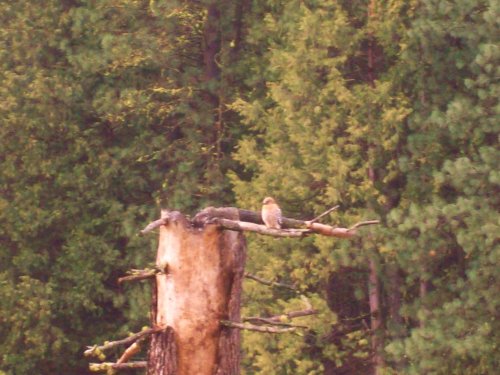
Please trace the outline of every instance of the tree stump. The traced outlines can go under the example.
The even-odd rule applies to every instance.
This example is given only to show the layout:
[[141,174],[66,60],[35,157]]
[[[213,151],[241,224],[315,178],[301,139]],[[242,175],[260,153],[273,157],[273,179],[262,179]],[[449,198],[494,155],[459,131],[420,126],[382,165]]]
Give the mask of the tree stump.
[[[238,329],[226,327],[220,324],[220,320],[240,321],[240,304],[246,249],[245,237],[239,232],[225,230],[217,225],[206,222],[196,226],[178,212],[165,211],[161,214],[166,223],[160,227],[159,243],[156,264],[157,268],[164,271],[156,275],[153,291],[151,318],[153,326],[168,327],[163,331],[152,335],[148,356],[148,375],[239,375],[240,333]],[[227,213],[233,220],[239,220],[238,210],[229,208]]]

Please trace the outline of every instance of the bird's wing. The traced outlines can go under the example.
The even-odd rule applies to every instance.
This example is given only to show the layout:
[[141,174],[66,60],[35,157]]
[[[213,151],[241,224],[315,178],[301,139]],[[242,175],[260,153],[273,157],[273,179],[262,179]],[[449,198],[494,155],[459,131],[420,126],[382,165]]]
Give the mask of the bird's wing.
[[279,225],[281,226],[282,224],[282,212],[280,208],[278,206],[277,211],[277,220]]

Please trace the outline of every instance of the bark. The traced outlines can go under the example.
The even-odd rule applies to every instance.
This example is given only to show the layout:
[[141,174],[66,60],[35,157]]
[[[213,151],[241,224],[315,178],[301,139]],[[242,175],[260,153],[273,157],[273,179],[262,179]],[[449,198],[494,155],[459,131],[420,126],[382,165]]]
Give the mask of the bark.
[[369,302],[371,317],[371,322],[372,340],[371,345],[373,353],[373,366],[374,364],[373,374],[375,375],[379,374],[379,370],[384,364],[382,355],[383,341],[381,334],[382,323],[381,306],[381,302],[380,279],[378,273],[378,266],[374,253],[369,260],[369,274],[368,278],[369,294]]
[[211,171],[208,175],[210,176],[209,181],[212,185],[220,183],[221,172],[219,162],[221,154],[221,142],[223,129],[222,118],[222,109],[223,101],[221,97],[221,70],[217,60],[221,52],[220,19],[220,13],[218,1],[210,1],[207,6],[207,14],[204,26],[203,37],[204,35],[203,57],[204,61],[204,81],[206,85],[204,93],[204,99],[209,108],[209,122],[214,125],[212,131],[207,132],[208,142],[214,147],[210,154],[212,158],[208,167]]
[[396,333],[396,337],[402,337],[404,333],[404,324],[403,319],[400,312],[402,301],[401,285],[403,285],[403,278],[400,270],[397,264],[392,264],[387,267],[387,270],[389,279],[388,302],[389,318],[393,326]]
[[218,77],[220,72],[216,61],[216,57],[220,50],[220,37],[218,27],[220,20],[220,13],[218,7],[218,3],[215,1],[211,1],[207,8],[207,18],[204,27],[204,41],[205,43],[203,56],[204,56],[205,74],[205,78],[207,81],[219,78]]
[[[384,364],[382,353],[383,345],[383,339],[381,335],[382,322],[381,307],[381,300],[380,279],[378,273],[378,267],[375,253],[369,258],[369,301],[371,316],[371,329],[373,334],[371,343],[373,354],[373,374],[378,375]],[[370,23],[375,19],[377,2],[376,0],[370,0],[368,6],[368,47],[367,55],[368,75],[368,82],[371,87],[375,87],[375,61],[376,57],[374,36]],[[372,164],[369,168],[369,177],[374,184],[377,179],[377,173]],[[373,148],[372,144],[369,148]]]
[[[282,230],[264,227],[260,212],[238,209],[230,207],[224,207],[220,208],[208,207],[197,214],[193,220],[194,225],[200,227],[209,223],[216,223],[226,229],[237,231],[249,231],[277,237],[303,237],[311,233],[342,238],[347,238],[354,237],[357,233],[357,229],[362,226],[378,224],[378,220],[363,221],[355,224],[348,228],[336,227],[314,222],[314,219],[310,221],[297,220],[284,217],[282,219]],[[240,220],[236,221],[228,218],[228,213],[232,212],[236,209],[239,214]]]
[[[208,207],[197,213],[193,220],[193,224],[198,227],[204,226],[208,222],[209,222],[214,218],[218,218],[232,220],[235,218],[233,212],[235,209],[238,211],[239,221],[248,222],[258,224],[264,224],[262,220],[260,212],[258,212],[230,207]],[[283,218],[282,228],[299,228],[304,227],[304,222],[299,220]]]
[[[156,275],[156,286],[153,294],[152,319],[153,326],[169,327],[163,332],[153,335],[148,356],[148,375],[235,375],[239,373],[239,359],[240,337],[239,329],[221,326],[220,320],[240,321],[240,301],[245,258],[245,241],[243,236],[237,232],[222,230],[215,225],[208,224],[202,227],[194,228],[181,213],[162,211],[162,218],[166,219],[164,225],[160,226],[160,236],[156,268],[169,271]],[[238,219],[238,210],[232,210],[232,219]]]

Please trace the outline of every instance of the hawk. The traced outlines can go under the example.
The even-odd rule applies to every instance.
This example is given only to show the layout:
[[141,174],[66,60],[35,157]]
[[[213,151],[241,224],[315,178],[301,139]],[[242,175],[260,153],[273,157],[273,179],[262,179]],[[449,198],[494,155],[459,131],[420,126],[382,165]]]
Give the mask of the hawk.
[[276,229],[281,229],[282,219],[281,209],[280,208],[274,199],[270,197],[266,197],[263,201],[263,204],[261,213],[262,219],[265,223],[266,227]]

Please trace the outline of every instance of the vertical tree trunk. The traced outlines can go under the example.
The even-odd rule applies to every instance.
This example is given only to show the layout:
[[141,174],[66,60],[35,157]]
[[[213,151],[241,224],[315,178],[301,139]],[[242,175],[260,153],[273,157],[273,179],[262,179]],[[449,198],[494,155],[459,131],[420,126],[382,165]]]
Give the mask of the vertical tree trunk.
[[369,278],[368,282],[369,290],[369,301],[371,317],[371,322],[372,340],[371,344],[373,353],[373,363],[374,367],[373,374],[377,375],[381,366],[383,366],[383,358],[381,352],[383,344],[383,339],[381,335],[382,322],[380,281],[378,273],[378,266],[374,253],[369,260]]
[[[174,212],[162,211],[162,218],[168,217],[168,223],[160,228],[160,236],[156,263],[158,268],[165,271],[156,276],[156,287],[153,294],[152,324],[158,326],[167,326],[166,331],[154,335],[151,341],[148,362],[148,375],[234,375],[239,373],[239,361],[240,339],[238,330],[220,326],[220,320],[240,321],[240,302],[245,256],[245,240],[241,233],[221,230],[217,226],[209,224],[196,229],[181,214]],[[234,219],[238,219],[238,212],[234,210]]]
[[214,127],[210,135],[214,138],[210,141],[214,147],[214,154],[217,160],[221,154],[220,142],[222,131],[222,116],[220,92],[221,83],[221,70],[216,58],[221,54],[220,15],[219,5],[217,1],[210,1],[207,6],[207,15],[204,26],[204,42],[203,51],[204,65],[205,99],[212,112],[210,119],[213,123]]
[[[388,264],[386,268],[388,277],[387,289],[388,311],[388,317],[386,317],[386,325],[390,332],[392,332],[392,339],[399,339],[403,338],[406,332],[405,331],[404,321],[400,311],[402,306],[403,296],[401,290],[401,286],[405,284],[398,264],[395,261],[394,263]],[[396,370],[402,372],[404,365],[404,360],[400,358],[396,359],[393,365]]]
[[[377,375],[384,363],[382,354],[383,340],[381,329],[382,325],[380,279],[378,273],[378,268],[376,254],[372,254],[369,260],[369,301],[371,316],[371,320],[372,340],[371,344],[373,353],[373,374]],[[369,0],[367,15],[368,39],[367,62],[367,74],[368,82],[371,87],[375,87],[375,56],[374,39],[370,24],[376,15],[376,0]],[[378,175],[371,164],[368,169],[369,177],[374,184]]]
[[388,302],[389,318],[394,327],[398,337],[402,337],[403,323],[403,319],[400,312],[402,301],[401,285],[403,285],[403,280],[398,264],[395,263],[388,265],[387,269],[388,279],[389,279]]
[[220,50],[221,45],[219,29],[220,17],[220,12],[218,8],[218,1],[212,1],[208,4],[207,11],[207,18],[204,27],[204,51],[203,51],[205,70],[205,80],[215,80],[219,77],[220,70],[217,64],[216,57]]

